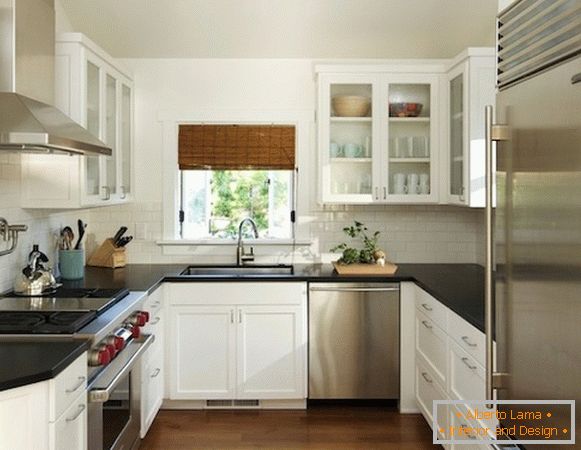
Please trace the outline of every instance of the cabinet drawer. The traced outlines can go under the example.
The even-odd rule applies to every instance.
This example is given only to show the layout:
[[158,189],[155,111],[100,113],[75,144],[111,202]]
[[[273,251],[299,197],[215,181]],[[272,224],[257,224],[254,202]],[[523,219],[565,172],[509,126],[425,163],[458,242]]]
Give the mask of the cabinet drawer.
[[87,394],[83,391],[81,395],[77,396],[56,422],[50,424],[50,434],[51,450],[85,450],[87,447]]
[[163,285],[161,285],[148,295],[148,297],[144,305],[144,309],[152,315],[157,311],[163,306]]
[[420,288],[418,288],[416,292],[416,307],[445,331],[447,327],[447,308],[429,294]]
[[57,377],[50,381],[51,401],[49,417],[49,421],[53,422],[57,420],[61,415],[81,393],[85,392],[87,384],[87,353],[84,353],[60,374]]
[[[444,389],[437,383],[435,375],[424,363],[419,357],[416,361],[416,375],[415,379],[416,391],[416,399],[421,411],[429,425],[432,426],[433,414],[433,400],[444,400],[448,399]],[[439,426],[445,429],[448,425],[448,405],[442,405],[438,411],[438,416]]]
[[451,449],[458,450],[487,450],[492,449],[487,444],[479,443],[479,439],[487,439],[487,436],[478,436],[473,433],[465,434],[467,433],[461,433],[462,429],[470,428],[479,430],[483,428],[483,425],[473,420],[467,419],[465,413],[460,409],[455,408],[454,406],[449,406],[450,413],[449,422],[450,426],[454,431],[453,439],[463,441],[462,444],[453,444]]
[[167,286],[170,305],[214,305],[266,305],[300,305],[306,293],[306,283],[296,282],[249,282],[205,283],[194,282],[190,283],[171,283]]
[[437,380],[442,386],[446,386],[447,370],[447,336],[445,332],[430,319],[419,310],[416,313],[416,350],[426,361],[434,373]]
[[485,365],[485,334],[473,326],[456,314],[450,311],[448,317],[448,334],[455,340],[458,345],[473,357],[476,361],[482,365]]
[[450,366],[449,379],[449,387],[450,393],[455,399],[476,400],[485,400],[485,370],[479,363],[455,343],[453,340],[449,339],[448,345]]

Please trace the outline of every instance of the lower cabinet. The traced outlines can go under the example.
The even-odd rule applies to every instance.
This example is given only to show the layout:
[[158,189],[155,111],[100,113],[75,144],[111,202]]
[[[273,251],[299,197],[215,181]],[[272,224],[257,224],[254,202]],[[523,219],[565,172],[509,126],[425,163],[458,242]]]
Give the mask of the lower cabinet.
[[140,432],[141,438],[144,438],[155,418],[162,404],[164,396],[164,390],[165,366],[164,362],[165,346],[165,310],[163,303],[163,284],[149,295],[144,307],[145,311],[149,312],[150,320],[148,324],[143,328],[143,333],[156,336],[153,343],[144,355],[141,361],[141,428]]
[[182,285],[172,289],[170,285],[168,346],[169,356],[169,397],[173,400],[239,400],[305,399],[307,394],[306,381],[307,354],[306,311],[306,285],[302,283],[274,283],[229,283],[225,284],[197,283],[190,288]]
[[87,450],[87,394],[86,389],[87,359],[86,353],[81,356],[54,379],[24,386],[0,392],[0,450]]

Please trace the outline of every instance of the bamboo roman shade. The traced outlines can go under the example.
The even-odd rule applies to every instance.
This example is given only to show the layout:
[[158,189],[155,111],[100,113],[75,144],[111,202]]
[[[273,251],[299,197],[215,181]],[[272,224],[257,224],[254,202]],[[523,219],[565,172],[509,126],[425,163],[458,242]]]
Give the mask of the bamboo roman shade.
[[293,170],[295,166],[295,127],[290,125],[199,125],[179,125],[178,150],[179,154],[178,161],[180,170],[202,170],[206,169],[229,170],[261,169],[268,170]]

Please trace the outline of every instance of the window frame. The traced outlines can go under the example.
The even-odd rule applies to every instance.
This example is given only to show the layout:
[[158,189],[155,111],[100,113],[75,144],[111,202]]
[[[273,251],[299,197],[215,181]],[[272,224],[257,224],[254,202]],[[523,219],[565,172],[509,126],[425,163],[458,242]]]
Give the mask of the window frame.
[[295,220],[293,224],[293,237],[289,239],[258,239],[255,244],[276,245],[287,245],[306,244],[310,242],[308,231],[301,227],[298,218],[307,210],[310,201],[309,192],[315,188],[316,162],[312,160],[312,140],[311,131],[314,127],[314,110],[203,110],[190,112],[178,111],[158,111],[158,120],[161,124],[163,133],[162,148],[163,189],[162,194],[162,210],[163,214],[162,237],[156,244],[164,246],[219,245],[237,245],[232,240],[218,238],[194,240],[182,239],[179,233],[179,223],[178,216],[181,204],[178,159],[178,137],[179,125],[186,124],[290,125],[294,125],[296,145],[294,182],[293,191],[293,209],[295,213]]

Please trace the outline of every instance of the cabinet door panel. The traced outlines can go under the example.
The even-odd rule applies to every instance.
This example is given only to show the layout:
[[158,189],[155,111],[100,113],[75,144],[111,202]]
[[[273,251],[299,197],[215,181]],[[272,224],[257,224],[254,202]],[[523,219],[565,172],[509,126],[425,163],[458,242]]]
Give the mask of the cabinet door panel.
[[260,306],[238,308],[238,379],[237,398],[245,399],[292,398],[306,398],[305,379],[306,345],[303,311],[301,307]]
[[51,431],[51,450],[85,450],[87,447],[87,396],[84,391],[70,406],[55,423],[51,423],[50,427]]
[[234,398],[235,375],[235,342],[234,309],[226,306],[217,307],[172,307],[170,311],[171,316],[169,349],[170,355],[170,393],[172,399],[229,399]]

